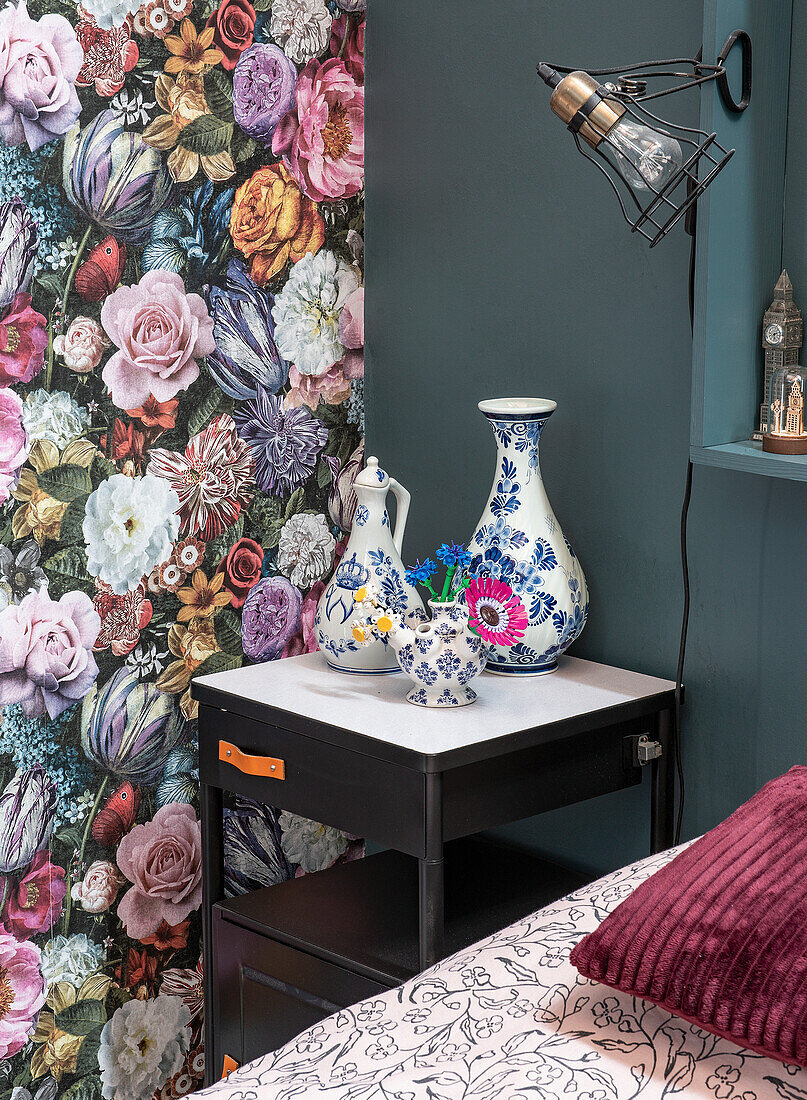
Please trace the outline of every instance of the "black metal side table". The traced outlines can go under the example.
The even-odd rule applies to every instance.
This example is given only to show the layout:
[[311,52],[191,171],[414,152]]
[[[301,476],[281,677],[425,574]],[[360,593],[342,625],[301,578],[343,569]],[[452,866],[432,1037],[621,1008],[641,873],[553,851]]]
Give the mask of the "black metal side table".
[[[415,708],[405,701],[407,683],[400,675],[354,676],[333,673],[319,653],[198,678],[191,689],[199,704],[201,804],[204,851],[204,906],[206,1025],[209,1082],[220,1073],[221,1052],[216,1041],[218,1007],[225,999],[215,980],[214,911],[223,901],[222,792],[237,793],[368,838],[417,860],[417,944],[420,969],[440,959],[444,952],[444,844],[471,834],[639,783],[645,762],[652,772],[651,848],[654,852],[672,844],[674,774],[671,737],[674,683],[569,657],[552,676],[533,678],[482,676],[476,704],[452,711]],[[329,996],[298,989],[299,995],[324,1016],[338,1004],[330,974]],[[305,952],[334,962],[334,945],[310,933]],[[340,973],[377,974],[342,952]],[[305,879],[270,888],[291,899]],[[274,915],[271,934],[291,942],[291,934]],[[288,992],[289,978],[267,980]],[[248,920],[251,929],[259,928],[253,903]]]

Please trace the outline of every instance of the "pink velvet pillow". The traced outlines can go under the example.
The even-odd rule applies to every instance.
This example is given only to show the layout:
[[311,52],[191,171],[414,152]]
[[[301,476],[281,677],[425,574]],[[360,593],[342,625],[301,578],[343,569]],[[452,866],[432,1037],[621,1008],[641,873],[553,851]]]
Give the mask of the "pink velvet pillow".
[[572,950],[571,961],[584,976],[651,1002],[739,1045],[785,1062],[807,1066],[807,767],[798,766],[768,784],[720,825],[702,837],[641,885]]

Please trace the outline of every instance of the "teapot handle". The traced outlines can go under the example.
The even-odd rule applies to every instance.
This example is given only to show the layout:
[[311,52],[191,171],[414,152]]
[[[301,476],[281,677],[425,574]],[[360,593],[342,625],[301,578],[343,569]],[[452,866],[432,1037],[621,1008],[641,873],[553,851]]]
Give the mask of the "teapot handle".
[[392,536],[394,545],[400,556],[402,552],[402,545],[408,514],[411,498],[409,491],[394,479],[390,477],[389,486],[397,503],[395,529]]

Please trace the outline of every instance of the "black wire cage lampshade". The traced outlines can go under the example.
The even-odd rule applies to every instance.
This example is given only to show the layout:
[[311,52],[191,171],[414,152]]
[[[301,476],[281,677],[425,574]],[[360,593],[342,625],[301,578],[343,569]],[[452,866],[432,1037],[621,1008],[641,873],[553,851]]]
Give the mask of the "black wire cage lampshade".
[[[715,133],[664,121],[646,107],[648,101],[714,80],[728,109],[740,113],[749,105],[751,89],[751,40],[745,31],[736,31],[728,38],[715,65],[705,65],[697,58],[646,62],[635,66],[586,72],[539,62],[538,73],[552,89],[550,108],[566,123],[579,151],[605,175],[616,195],[627,223],[654,247],[683,218],[732,157],[734,150],[722,147]],[[724,60],[737,41],[742,45],[742,96],[736,103],[729,89]],[[648,93],[648,81],[658,77],[674,78],[676,84]],[[617,77],[602,84],[594,77]]]

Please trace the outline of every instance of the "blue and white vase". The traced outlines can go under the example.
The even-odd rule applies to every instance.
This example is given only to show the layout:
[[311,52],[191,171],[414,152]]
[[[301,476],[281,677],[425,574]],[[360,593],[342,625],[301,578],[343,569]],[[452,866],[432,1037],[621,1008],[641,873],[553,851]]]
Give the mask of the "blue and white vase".
[[[378,589],[385,610],[400,614],[406,623],[422,622],[426,617],[422,600],[414,587],[407,583],[400,555],[410,500],[410,493],[378,466],[378,458],[370,457],[366,466],[358,475],[353,485],[358,502],[347,547],[336,571],[320,597],[315,618],[315,631],[318,644],[330,666],[340,671],[358,673],[396,672],[399,667],[394,649],[384,637],[362,647],[353,638],[352,623],[355,618],[354,595],[359,588],[369,585]],[[391,529],[386,503],[388,490],[395,496],[397,505],[395,531]]]
[[546,422],[557,407],[553,400],[520,398],[482,401],[478,406],[493,428],[497,445],[496,473],[489,500],[468,547],[473,555],[471,569],[479,575],[498,579],[510,586],[526,608],[529,623],[523,638],[511,648],[493,646],[490,651],[487,668],[494,673],[531,675],[555,672],[559,658],[581,633],[586,622],[589,605],[587,585],[580,563],[560,528],[545,491],[539,465],[539,441]]

